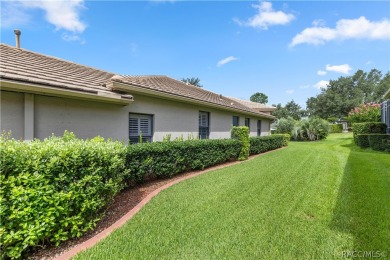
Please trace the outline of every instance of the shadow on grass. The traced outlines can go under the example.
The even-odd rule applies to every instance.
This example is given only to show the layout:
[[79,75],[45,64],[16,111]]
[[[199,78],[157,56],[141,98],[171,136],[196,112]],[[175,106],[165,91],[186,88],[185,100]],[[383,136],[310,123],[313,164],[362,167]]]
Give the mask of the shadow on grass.
[[336,204],[333,213],[333,218],[331,224],[331,228],[353,236],[353,248],[346,248],[342,250],[351,251],[380,252],[384,256],[390,256],[390,155],[384,153],[362,149],[353,143],[341,146],[350,149],[349,156],[344,170],[342,182],[340,186]]

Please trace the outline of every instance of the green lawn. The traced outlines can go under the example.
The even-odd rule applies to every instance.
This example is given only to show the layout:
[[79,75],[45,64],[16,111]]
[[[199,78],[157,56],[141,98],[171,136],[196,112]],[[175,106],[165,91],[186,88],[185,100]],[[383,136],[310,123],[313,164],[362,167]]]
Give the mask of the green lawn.
[[333,134],[325,141],[310,143],[296,142],[290,143],[288,148],[267,154],[241,164],[214,171],[183,182],[164,191],[156,197],[123,227],[91,249],[78,255],[75,259],[257,259],[261,258],[284,259],[318,259],[341,258],[348,251],[365,251],[390,256],[390,154],[359,149],[352,142],[352,136],[348,134]]

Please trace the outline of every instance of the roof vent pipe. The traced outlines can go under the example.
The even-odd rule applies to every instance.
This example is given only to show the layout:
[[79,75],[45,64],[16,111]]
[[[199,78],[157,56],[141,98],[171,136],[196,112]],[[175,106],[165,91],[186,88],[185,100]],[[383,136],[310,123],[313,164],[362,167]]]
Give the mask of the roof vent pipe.
[[14,31],[16,38],[16,48],[20,48],[20,39],[21,31],[17,29],[14,30]]

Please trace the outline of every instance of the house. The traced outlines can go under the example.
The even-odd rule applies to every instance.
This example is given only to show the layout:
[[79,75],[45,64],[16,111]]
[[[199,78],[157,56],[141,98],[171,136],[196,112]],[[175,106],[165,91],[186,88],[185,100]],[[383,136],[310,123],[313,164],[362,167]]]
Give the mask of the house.
[[383,95],[384,100],[381,104],[381,116],[382,122],[386,124],[387,126],[387,133],[389,133],[390,135],[390,89]]
[[264,104],[259,103],[246,100],[244,100],[232,97],[229,97],[229,98],[242,104],[250,108],[259,112],[262,112],[270,115],[272,112],[276,110],[276,107]]
[[98,135],[116,140],[137,142],[141,136],[144,141],[160,141],[169,134],[172,138],[189,136],[214,139],[223,138],[230,138],[230,130],[232,126],[248,125],[251,136],[268,135],[270,131],[270,123],[275,119],[269,113],[251,109],[246,105],[230,98],[182,82],[165,76],[131,76],[119,75],[19,48],[1,44],[0,49],[1,125],[1,131],[12,131],[13,138],[28,140],[35,138],[42,139],[52,135],[62,135],[65,129],[71,131],[81,138],[91,138]]

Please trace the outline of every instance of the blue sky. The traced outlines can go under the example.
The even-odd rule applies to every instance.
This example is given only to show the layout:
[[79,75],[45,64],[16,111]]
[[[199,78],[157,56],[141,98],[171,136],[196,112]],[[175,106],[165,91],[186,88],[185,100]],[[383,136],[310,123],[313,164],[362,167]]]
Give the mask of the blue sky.
[[293,100],[304,106],[308,98],[319,93],[329,80],[351,75],[358,69],[368,70],[375,68],[385,73],[390,70],[390,2],[386,1],[246,1],[128,1],[51,1],[37,2],[17,1],[1,2],[1,42],[15,46],[14,28],[22,30],[21,43],[22,48],[120,74],[137,75],[165,75],[178,79],[186,77],[199,77],[204,88],[224,95],[247,99],[255,92],[263,92],[269,96],[269,104],[284,103]]

